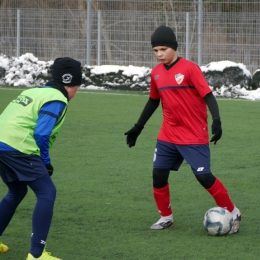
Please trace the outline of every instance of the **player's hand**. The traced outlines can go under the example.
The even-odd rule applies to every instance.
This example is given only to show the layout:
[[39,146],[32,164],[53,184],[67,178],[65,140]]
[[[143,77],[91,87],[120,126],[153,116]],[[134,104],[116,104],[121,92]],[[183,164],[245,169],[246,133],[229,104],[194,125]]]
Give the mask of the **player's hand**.
[[137,138],[141,132],[143,128],[143,126],[136,124],[135,124],[133,128],[132,128],[127,132],[124,134],[127,135],[126,141],[127,145],[131,148],[131,147],[135,146],[135,145]]
[[222,134],[222,130],[221,123],[220,119],[214,119],[211,127],[212,129],[212,134],[215,135],[211,138],[210,142],[214,142],[215,145],[217,141],[221,138]]
[[54,169],[52,165],[50,164],[48,165],[46,165],[46,169],[47,169],[50,176],[52,176]]

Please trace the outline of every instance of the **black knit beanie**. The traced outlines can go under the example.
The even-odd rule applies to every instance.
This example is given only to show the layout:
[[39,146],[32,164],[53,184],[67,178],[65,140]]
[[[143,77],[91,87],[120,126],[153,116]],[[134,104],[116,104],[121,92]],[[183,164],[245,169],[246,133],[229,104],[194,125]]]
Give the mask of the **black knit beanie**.
[[157,46],[164,46],[169,47],[175,50],[177,50],[178,44],[176,38],[176,37],[172,28],[162,25],[155,30],[151,37],[151,42],[152,48],[156,47]]
[[68,57],[65,57],[61,58],[57,58],[54,62],[52,68],[52,77],[54,81],[59,83],[65,86],[80,86],[82,81],[82,76],[81,63],[78,61]]

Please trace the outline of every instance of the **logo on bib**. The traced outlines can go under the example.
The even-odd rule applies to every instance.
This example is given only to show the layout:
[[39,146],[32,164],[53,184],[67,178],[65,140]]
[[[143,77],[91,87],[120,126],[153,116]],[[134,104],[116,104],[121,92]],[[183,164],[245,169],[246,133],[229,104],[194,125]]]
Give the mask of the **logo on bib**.
[[24,95],[19,95],[16,99],[12,101],[12,103],[16,103],[22,105],[22,106],[26,106],[30,104],[33,100],[32,98]]

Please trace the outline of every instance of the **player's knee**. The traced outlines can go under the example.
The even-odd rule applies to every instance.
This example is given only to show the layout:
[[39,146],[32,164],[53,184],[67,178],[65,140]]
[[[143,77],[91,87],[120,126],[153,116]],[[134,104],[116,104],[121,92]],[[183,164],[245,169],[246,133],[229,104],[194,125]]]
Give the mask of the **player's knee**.
[[212,173],[207,173],[205,174],[201,174],[195,175],[197,179],[204,188],[207,189],[211,188],[215,182],[216,178],[215,177]]
[[25,189],[19,189],[15,191],[10,191],[10,189],[5,197],[6,200],[17,205],[21,204],[20,203],[23,199],[27,193],[27,188],[23,188]]
[[56,198],[56,187],[53,185],[47,187],[45,187],[47,188],[43,191],[39,193],[36,193],[37,200],[38,199],[46,199],[54,203],[54,202]]
[[19,198],[21,202],[26,195],[28,191],[28,190],[27,186],[24,186],[23,188],[19,190],[17,195]]
[[158,169],[154,168],[153,171],[153,185],[154,187],[160,189],[158,188],[162,188],[165,187],[168,183],[168,179],[170,170],[166,169]]
[[15,201],[18,205],[21,202],[26,195],[28,190],[26,184],[25,186],[21,186],[19,189],[15,189],[14,191],[14,189],[10,190],[9,188],[9,190],[6,197],[9,201]]

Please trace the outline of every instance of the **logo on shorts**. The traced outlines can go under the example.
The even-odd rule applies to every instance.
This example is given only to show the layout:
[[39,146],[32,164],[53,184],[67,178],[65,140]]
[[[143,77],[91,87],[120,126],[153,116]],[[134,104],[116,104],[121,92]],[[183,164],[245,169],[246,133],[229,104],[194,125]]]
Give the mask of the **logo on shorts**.
[[180,73],[179,73],[175,75],[175,79],[178,84],[181,84],[184,78],[184,77],[185,76]]
[[154,156],[153,161],[154,163],[156,160],[156,156],[157,148],[155,148]]
[[197,172],[205,170],[204,169],[204,167],[199,167],[197,170]]

